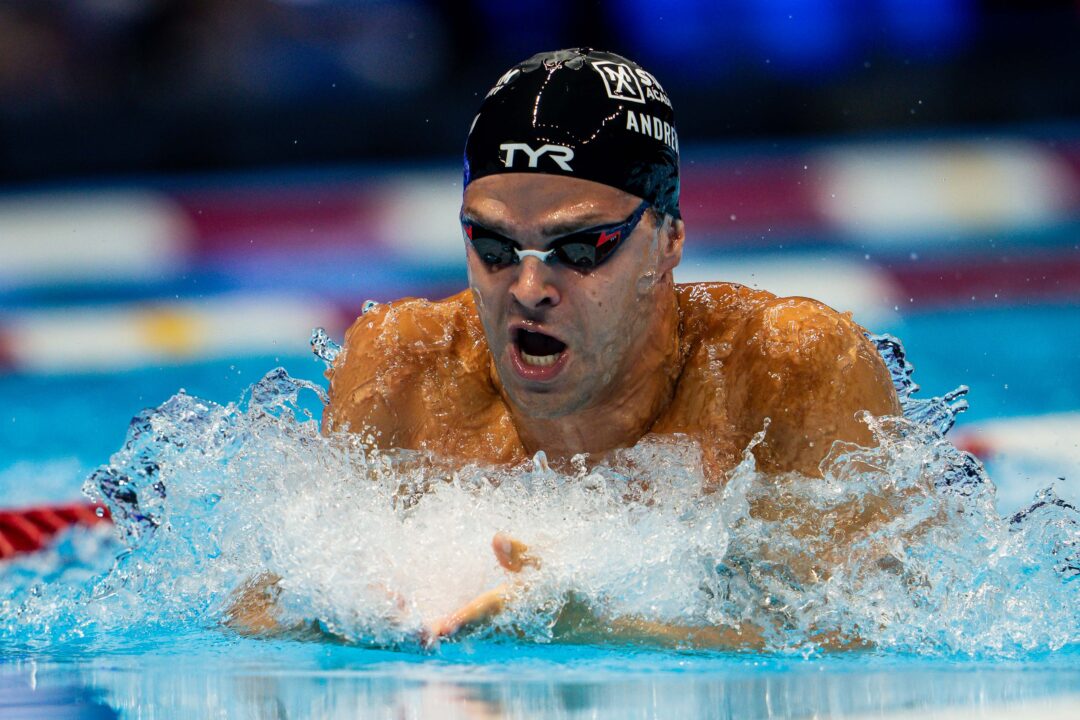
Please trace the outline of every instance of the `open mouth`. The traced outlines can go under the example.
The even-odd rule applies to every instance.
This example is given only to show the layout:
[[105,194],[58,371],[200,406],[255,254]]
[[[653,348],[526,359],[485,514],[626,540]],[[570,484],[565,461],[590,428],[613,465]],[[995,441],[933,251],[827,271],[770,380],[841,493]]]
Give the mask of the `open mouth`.
[[523,328],[518,328],[514,336],[514,341],[520,353],[522,361],[526,364],[535,367],[548,367],[554,365],[567,346],[559,340],[546,334],[527,330]]

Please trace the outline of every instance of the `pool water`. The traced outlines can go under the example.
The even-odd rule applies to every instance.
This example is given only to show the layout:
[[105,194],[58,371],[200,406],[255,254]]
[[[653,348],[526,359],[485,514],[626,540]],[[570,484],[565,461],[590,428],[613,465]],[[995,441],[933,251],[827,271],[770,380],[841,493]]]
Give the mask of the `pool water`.
[[[176,561],[175,572],[147,573],[145,568],[125,567],[134,584],[109,588],[97,606],[115,610],[114,617],[94,617],[72,611],[95,575],[108,571],[121,545],[111,536],[76,530],[42,559],[13,565],[1,576],[10,597],[2,604],[0,710],[78,717],[356,717],[359,707],[372,716],[518,717],[804,717],[879,716],[949,709],[1044,713],[1077,711],[1080,695],[1080,645],[1040,645],[1007,651],[929,651],[897,644],[884,650],[828,653],[806,643],[769,653],[691,651],[629,646],[551,643],[526,631],[523,641],[481,635],[446,644],[431,654],[390,641],[393,650],[321,637],[269,640],[245,639],[217,626],[212,611],[194,602],[188,614],[162,599],[170,592],[220,594],[232,571],[219,569],[205,547],[181,556],[160,548],[133,561]],[[158,405],[182,387],[193,397],[228,404],[274,366],[284,366],[292,377],[319,381],[322,367],[305,352],[305,338],[298,338],[296,354],[92,375],[0,376],[6,430],[0,437],[0,496],[10,505],[76,497],[84,477],[122,446],[131,416],[144,407]],[[959,422],[1080,409],[1080,313],[1074,305],[947,310],[912,315],[887,330],[903,338],[925,396],[940,395],[962,382],[970,386],[971,408]],[[1077,469],[1063,462],[1053,477],[990,476],[1000,484],[1051,485],[1066,500],[1078,500]],[[216,532],[224,526],[211,508],[208,515],[188,515]],[[340,627],[382,627],[367,618],[337,618]],[[300,404],[313,413],[319,409],[315,393],[306,392]],[[186,477],[194,484],[215,482],[196,467]],[[192,572],[191,557],[204,563],[205,575]],[[306,529],[311,518],[282,518]],[[176,588],[197,575],[203,586]],[[197,544],[202,536],[190,528],[187,537]],[[42,577],[51,581],[40,590],[31,589]],[[1072,587],[1059,598],[1076,601]],[[601,586],[613,578],[589,577]],[[163,601],[157,612],[145,600]],[[126,597],[133,586],[143,597]],[[346,517],[328,509],[326,518]],[[1004,515],[1020,508],[998,507]]]
[[128,638],[123,650],[9,662],[0,673],[0,710],[14,698],[40,698],[66,710],[78,706],[82,717],[188,718],[201,717],[264,718],[440,717],[447,718],[524,717],[528,718],[655,717],[733,718],[806,717],[875,717],[905,712],[928,718],[928,711],[959,709],[970,717],[999,707],[1050,716],[1049,709],[1061,706],[1063,694],[1080,692],[1080,656],[1071,651],[1006,663],[968,662],[862,654],[801,658],[617,648],[499,644],[465,641],[428,656],[313,643],[245,640],[224,636],[175,637],[161,632],[152,638]]

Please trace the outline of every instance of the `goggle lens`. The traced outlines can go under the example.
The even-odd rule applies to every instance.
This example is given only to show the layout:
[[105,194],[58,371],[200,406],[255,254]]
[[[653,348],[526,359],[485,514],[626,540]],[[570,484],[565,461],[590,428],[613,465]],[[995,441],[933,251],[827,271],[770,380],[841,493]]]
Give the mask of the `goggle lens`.
[[471,240],[473,246],[482,261],[491,268],[500,268],[511,264],[517,261],[512,242],[506,239],[481,235],[474,229],[473,236]]
[[[551,262],[552,255],[565,265],[584,271],[592,270],[608,259],[621,243],[622,239],[630,235],[649,206],[648,201],[643,201],[625,222],[616,225],[579,231],[555,240],[548,251],[527,253],[545,257],[544,262]],[[479,225],[462,218],[463,231],[480,258],[490,269],[494,270],[518,263],[524,253],[514,241]]]

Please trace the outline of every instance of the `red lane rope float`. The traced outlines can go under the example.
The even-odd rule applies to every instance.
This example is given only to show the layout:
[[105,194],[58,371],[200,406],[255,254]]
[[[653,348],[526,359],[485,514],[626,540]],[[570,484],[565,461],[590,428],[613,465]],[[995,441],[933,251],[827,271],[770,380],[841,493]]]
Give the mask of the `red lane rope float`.
[[89,526],[112,521],[107,508],[99,504],[83,503],[71,503],[59,505],[38,506],[14,510],[0,510],[0,560],[6,560],[21,554],[43,549],[58,532],[73,525],[82,525]]

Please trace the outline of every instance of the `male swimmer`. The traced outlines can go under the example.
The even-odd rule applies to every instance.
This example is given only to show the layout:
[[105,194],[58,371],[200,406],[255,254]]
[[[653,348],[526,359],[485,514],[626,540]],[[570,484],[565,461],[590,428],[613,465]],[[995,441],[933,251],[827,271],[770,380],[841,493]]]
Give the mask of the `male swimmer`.
[[[470,289],[438,302],[408,299],[378,306],[357,319],[332,370],[324,426],[370,434],[379,447],[424,450],[436,456],[498,464],[517,464],[542,449],[553,463],[583,452],[594,458],[652,435],[680,434],[701,443],[707,492],[722,486],[752,438],[768,424],[765,439],[753,449],[759,470],[776,474],[793,471],[814,476],[834,441],[874,442],[859,414],[899,415],[899,402],[882,359],[851,318],[807,298],[783,298],[730,283],[674,284],[673,271],[680,261],[686,231],[679,207],[679,145],[671,102],[656,77],[625,57],[586,48],[538,54],[505,73],[483,100],[466,141],[461,221]],[[665,627],[643,620],[621,620],[609,625],[622,634],[712,644],[753,643],[752,631]],[[499,612],[513,584],[492,590],[450,616],[429,624],[429,638],[438,639]],[[493,543],[497,559],[511,572],[539,562],[520,541],[500,534]],[[254,602],[249,624],[259,629],[260,605]],[[242,627],[247,615],[241,602],[233,614]],[[784,512],[776,507],[760,507],[759,513]]]

